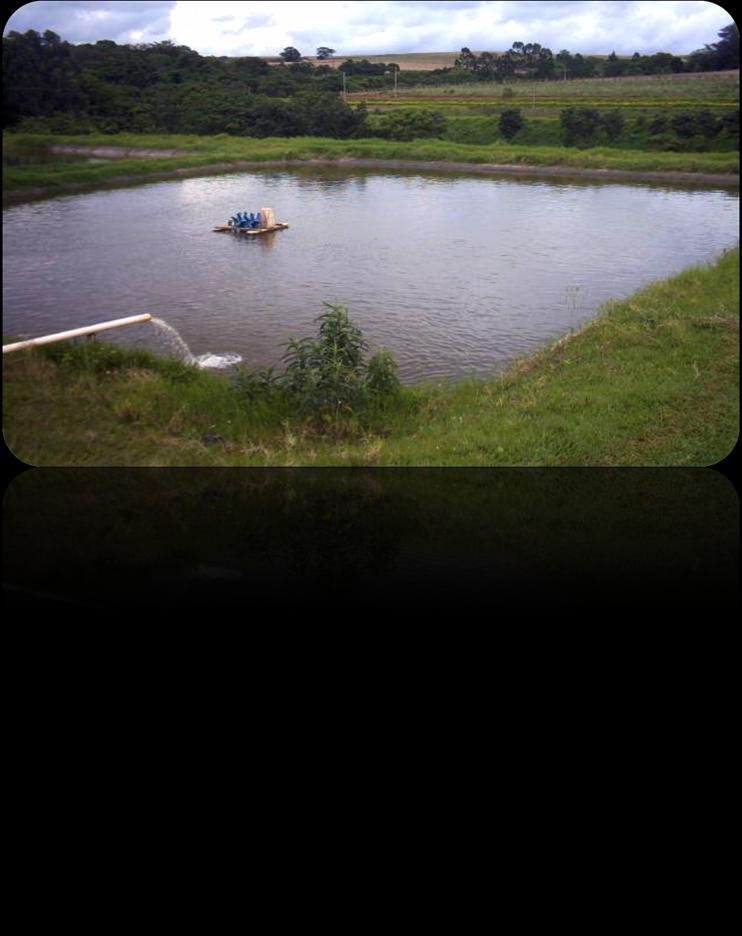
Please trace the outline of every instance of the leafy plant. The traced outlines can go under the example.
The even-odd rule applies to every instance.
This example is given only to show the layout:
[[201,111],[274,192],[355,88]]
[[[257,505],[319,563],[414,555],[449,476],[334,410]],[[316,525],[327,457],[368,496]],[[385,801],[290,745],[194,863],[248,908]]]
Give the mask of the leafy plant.
[[671,126],[679,137],[687,139],[697,135],[710,139],[717,135],[722,128],[708,108],[694,112],[677,114],[671,121]]
[[385,114],[378,119],[373,130],[374,135],[393,140],[408,141],[415,139],[441,137],[445,134],[448,123],[446,119],[440,112],[422,109],[415,111],[398,111]]
[[252,403],[260,400],[272,402],[280,397],[303,415],[315,418],[329,431],[334,431],[340,423],[351,423],[372,404],[384,398],[397,394],[400,388],[393,356],[386,348],[379,348],[368,362],[365,356],[368,346],[359,328],[351,322],[347,310],[340,304],[324,303],[327,310],[315,320],[319,323],[318,338],[293,338],[288,342],[283,359],[286,365],[280,374],[271,367],[252,371],[243,366],[235,367],[233,388],[243,402]]
[[261,399],[271,399],[277,389],[279,378],[273,367],[261,368],[251,370],[243,365],[237,365],[234,369],[233,384],[235,391],[240,398],[248,402],[252,402]]
[[587,107],[571,107],[561,111],[560,120],[565,132],[565,143],[569,146],[591,146],[594,142],[601,120],[599,111],[595,108]]
[[624,118],[622,113],[617,110],[610,110],[603,114],[601,120],[601,125],[606,135],[611,142],[615,140],[622,134],[624,127]]
[[299,399],[303,410],[337,418],[343,414],[349,414],[362,402],[365,395],[365,370],[364,355],[367,345],[359,328],[351,323],[346,309],[340,304],[323,303],[329,310],[318,317],[319,337],[317,341],[307,338],[289,341],[284,359],[287,363],[285,382],[289,390]]
[[397,374],[397,366],[392,354],[388,349],[380,347],[369,361],[367,366],[366,379],[367,388],[372,395],[378,396],[391,396],[397,394],[401,386]]
[[522,129],[525,124],[520,109],[505,109],[501,114],[499,120],[499,128],[500,132],[505,139],[510,140]]

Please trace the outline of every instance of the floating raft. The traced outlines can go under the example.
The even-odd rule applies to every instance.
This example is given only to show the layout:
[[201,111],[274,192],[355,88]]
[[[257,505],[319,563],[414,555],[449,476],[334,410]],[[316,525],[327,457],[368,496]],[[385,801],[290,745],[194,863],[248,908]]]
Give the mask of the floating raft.
[[235,234],[239,234],[251,236],[255,236],[268,233],[279,230],[285,229],[290,226],[286,223],[278,223],[264,228],[241,228],[235,225],[220,225],[213,228],[213,232],[229,232]]

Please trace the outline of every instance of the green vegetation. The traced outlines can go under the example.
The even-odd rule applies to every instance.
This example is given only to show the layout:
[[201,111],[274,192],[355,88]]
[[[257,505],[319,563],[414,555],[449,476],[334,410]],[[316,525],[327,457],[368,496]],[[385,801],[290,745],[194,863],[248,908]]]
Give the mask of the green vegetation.
[[[728,31],[692,61],[706,68],[718,56],[726,73],[703,75],[688,74],[663,53],[625,60],[612,55],[584,68],[566,49],[554,55],[536,43],[517,43],[504,55],[462,52],[455,67],[400,71],[398,63],[348,59],[336,69],[325,63],[332,50],[320,46],[316,65],[288,46],[276,59],[207,57],[168,42],[132,47],[105,41],[73,47],[51,31],[4,36],[4,193],[14,197],[128,182],[183,170],[230,168],[232,163],[320,159],[362,159],[553,166],[633,172],[682,172],[738,174],[739,127],[738,72],[733,70],[736,32]],[[151,159],[131,158],[100,163],[69,155],[52,160],[47,149],[56,143],[186,151]],[[625,75],[617,79],[577,77],[587,73]],[[341,97],[344,80],[351,92],[366,91]],[[434,54],[415,58],[438,64]]]
[[636,52],[629,58],[620,58],[613,52],[606,57],[574,55],[564,48],[555,56],[551,50],[536,43],[515,42],[510,49],[501,54],[483,52],[478,55],[465,47],[455,62],[455,68],[469,74],[478,80],[492,81],[553,79],[559,73],[565,78],[588,78],[592,77],[613,78],[626,76],[678,74],[684,72],[711,71],[739,68],[739,34],[735,25],[731,24],[718,32],[718,41],[690,55],[687,60],[662,52],[643,56]]
[[347,310],[340,304],[325,303],[328,311],[318,317],[319,331],[318,338],[291,339],[285,355],[287,366],[283,373],[276,373],[273,368],[261,369],[254,373],[245,368],[238,368],[237,391],[251,403],[258,400],[273,401],[280,395],[293,410],[311,418],[320,426],[337,424],[338,420],[362,418],[376,402],[395,395],[399,389],[395,362],[387,350],[381,347],[368,362],[365,358],[367,345],[359,329],[350,321]]
[[[631,99],[637,89],[646,97],[667,99],[685,95],[691,100],[722,95],[732,102],[734,81],[708,77],[701,82],[683,73],[689,71],[727,69],[738,85],[739,43],[735,26],[720,32],[720,41],[686,62],[662,52],[649,56],[589,58],[583,61],[564,49],[556,55],[537,43],[515,43],[505,54],[461,52],[451,66],[429,71],[401,70],[397,63],[346,60],[336,69],[325,63],[331,50],[321,46],[317,65],[303,59],[298,49],[286,47],[271,66],[265,58],[201,56],[193,50],[167,42],[125,47],[108,40],[72,46],[53,32],[10,32],[3,40],[4,127],[30,132],[85,133],[226,133],[249,136],[364,136],[363,113],[350,114],[338,91],[396,90],[400,95],[450,93],[546,97],[553,93],[559,100],[584,94]],[[604,79],[624,76],[620,82]]]
[[399,88],[396,96],[389,94],[392,86],[387,80],[385,95],[369,92],[362,96],[369,100],[382,100],[392,104],[400,100],[419,98],[424,99],[438,99],[465,98],[473,102],[484,99],[493,101],[514,99],[525,104],[531,103],[556,105],[575,100],[595,105],[606,103],[616,105],[623,100],[629,106],[659,106],[677,104],[685,106],[709,105],[714,102],[731,106],[739,106],[739,75],[736,70],[725,73],[704,75],[686,74],[667,76],[639,76],[610,80],[600,78],[586,79],[512,82],[504,85],[496,82],[478,82],[466,83],[453,87],[443,84]]
[[[271,105],[252,102],[252,114],[265,122],[254,125],[254,135],[219,133],[200,134],[12,132],[3,135],[4,193],[20,195],[40,189],[50,194],[81,186],[93,187],[204,167],[230,168],[234,163],[322,159],[366,159],[572,167],[576,169],[609,169],[630,172],[680,172],[739,174],[738,76],[731,72],[723,76],[698,77],[683,75],[584,81],[518,82],[506,87],[483,83],[448,89],[449,94],[435,97],[418,88],[413,97],[400,91],[399,98],[365,98],[349,107],[330,95],[271,98]],[[56,144],[178,150],[180,154],[147,159],[133,158],[91,163],[83,156],[51,156],[48,148]],[[570,122],[574,114],[589,115],[589,132],[572,132]],[[57,118],[27,117],[22,124],[41,127]],[[259,136],[278,125],[290,136]],[[503,115],[520,111],[520,126]],[[316,135],[327,124],[330,136]],[[293,135],[302,129],[310,128],[308,135]]]
[[498,129],[501,136],[508,140],[512,140],[525,124],[520,110],[516,108],[503,110],[500,116],[498,124]]
[[[739,253],[735,249],[710,268],[694,269],[609,306],[591,325],[490,379],[399,387],[391,354],[381,348],[367,361],[365,343],[342,307],[332,306],[319,318],[319,337],[291,342],[283,370],[236,368],[227,378],[140,351],[123,351],[92,340],[15,353],[4,363],[5,441],[20,459],[38,465],[703,465],[717,462],[732,448],[738,432]],[[319,66],[288,46],[271,66],[265,59],[207,57],[168,42],[130,48],[107,40],[73,47],[51,31],[4,36],[4,197],[24,197],[272,162],[320,160],[374,160],[475,167],[482,164],[632,172],[739,174],[738,32],[731,26],[685,62],[671,55],[586,57],[517,42],[504,56],[463,50],[454,63],[432,53],[426,61],[443,66],[422,72],[367,60],[345,62],[338,70],[324,63],[334,50],[318,48]],[[148,159],[136,153],[95,163],[83,154],[53,155],[52,145],[170,151]],[[729,71],[700,77],[685,71]]]
[[[473,165],[483,164],[573,168],[577,171],[603,169],[625,172],[673,172],[739,175],[739,154],[734,152],[679,152],[630,150],[605,145],[584,149],[501,141],[482,146],[436,139],[420,139],[407,142],[377,139],[349,140],[315,137],[253,139],[223,135],[209,137],[139,135],[135,134],[78,136],[10,134],[4,138],[3,198],[61,193],[73,189],[122,184],[177,175],[179,170],[229,171],[244,164],[318,160],[387,160]],[[110,159],[92,164],[82,157],[66,155],[57,161],[48,159],[48,147],[62,144],[89,147],[110,147],[181,150],[186,154],[151,158]],[[529,122],[518,136],[534,131]]]
[[440,113],[423,109],[399,109],[392,112],[380,115],[369,125],[370,135],[400,141],[411,141],[416,139],[433,138],[440,138],[446,136],[447,124],[446,118]]
[[[289,356],[289,364],[306,363],[320,374],[340,374],[339,384],[356,390],[364,382],[377,393],[347,398],[345,407],[329,409],[317,379],[295,385],[294,392],[275,392],[275,373],[242,371],[231,380],[144,353],[113,350],[97,342],[67,343],[8,355],[4,368],[4,431],[7,444],[18,457],[33,465],[269,465],[590,466],[710,465],[720,460],[733,448],[739,429],[739,252],[736,248],[709,265],[651,285],[625,300],[609,303],[590,324],[492,378],[396,387],[392,363],[383,353],[361,368],[360,337],[335,307],[325,314],[326,332]],[[319,352],[335,347],[351,349],[344,362]]]
[[573,133],[570,124],[574,115],[583,115],[580,125],[593,124],[586,136],[589,146],[598,142],[616,148],[645,151],[730,152],[739,151],[739,84],[737,71],[718,76],[676,75],[670,78],[657,77],[561,81],[517,82],[503,86],[491,83],[477,83],[454,88],[436,87],[401,90],[397,96],[365,94],[350,98],[369,108],[367,125],[374,134],[382,117],[388,119],[392,114],[434,109],[446,123],[440,137],[455,142],[485,145],[506,139],[497,122],[505,111],[520,110],[524,125],[511,137],[516,143],[538,146],[572,146],[586,135],[582,132]]

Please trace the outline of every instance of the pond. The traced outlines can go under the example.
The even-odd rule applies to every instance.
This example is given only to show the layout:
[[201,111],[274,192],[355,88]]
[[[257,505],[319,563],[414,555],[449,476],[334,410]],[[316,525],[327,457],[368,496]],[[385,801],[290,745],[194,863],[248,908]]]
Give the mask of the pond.
[[[279,365],[289,339],[313,335],[324,303],[343,303],[373,349],[382,345],[392,350],[404,382],[493,374],[514,358],[531,352],[593,317],[602,301],[626,296],[645,284],[714,258],[738,241],[738,190],[730,189],[431,173],[312,167],[299,170],[264,170],[176,180],[26,203],[4,210],[4,336],[32,337],[147,312],[175,328],[193,354],[215,362],[239,355],[250,366]],[[211,231],[238,211],[255,211],[268,206],[290,229],[252,238]],[[163,331],[146,324],[106,333],[103,339],[165,351]]]

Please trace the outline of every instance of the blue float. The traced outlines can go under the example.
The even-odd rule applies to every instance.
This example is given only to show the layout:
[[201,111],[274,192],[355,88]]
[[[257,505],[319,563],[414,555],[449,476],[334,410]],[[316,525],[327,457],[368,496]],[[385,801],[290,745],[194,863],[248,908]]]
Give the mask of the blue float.
[[244,212],[237,212],[230,220],[230,225],[241,228],[254,229],[258,229],[260,226],[260,213]]

